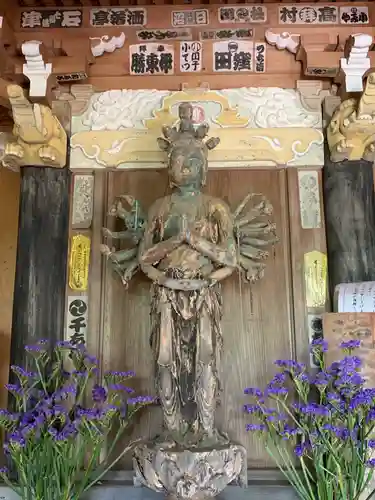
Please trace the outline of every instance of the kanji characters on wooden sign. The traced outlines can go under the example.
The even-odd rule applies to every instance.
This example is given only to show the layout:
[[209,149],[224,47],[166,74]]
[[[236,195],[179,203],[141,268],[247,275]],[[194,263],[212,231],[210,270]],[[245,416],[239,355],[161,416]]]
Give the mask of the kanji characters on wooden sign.
[[71,342],[74,345],[86,345],[87,341],[88,308],[88,297],[81,295],[76,296],[68,296],[66,330],[66,340]]
[[90,14],[90,22],[91,26],[96,27],[119,26],[144,26],[147,22],[147,12],[145,8],[120,8],[114,7],[112,8],[99,8],[91,9]]
[[255,64],[255,68],[254,68],[256,73],[264,73],[266,68],[266,44],[264,43],[256,43],[255,46],[254,52]]
[[209,14],[207,9],[195,9],[191,10],[173,11],[172,14],[172,26],[176,27],[187,26],[200,26],[209,24]]
[[330,5],[322,5],[317,4],[313,5],[305,5],[303,6],[287,5],[279,7],[279,24],[337,24],[339,14],[338,7]]
[[257,5],[249,6],[244,5],[240,6],[230,6],[220,7],[218,11],[219,23],[263,23],[267,21],[267,8],[261,5]]
[[151,43],[131,45],[129,48],[130,52],[130,75],[166,75],[174,73],[174,47],[170,45]]
[[343,24],[357,25],[358,24],[369,24],[369,18],[368,7],[362,6],[348,6],[344,7],[340,7],[340,23]]
[[138,40],[145,42],[175,40],[192,40],[192,34],[191,29],[187,28],[176,29],[161,29],[147,30],[137,31],[137,36]]
[[82,23],[82,10],[54,10],[37,10],[23,11],[21,14],[21,20],[20,24],[21,28],[60,28],[81,27]]
[[240,28],[236,29],[228,29],[210,30],[200,31],[200,38],[202,41],[207,40],[223,40],[246,39],[253,39],[253,29],[249,28]]
[[225,41],[215,42],[213,45],[213,68],[215,72],[239,72],[243,71],[248,72],[253,71],[253,58],[254,46],[253,42],[239,40],[234,41]]
[[202,42],[195,41],[189,42],[180,42],[180,72],[197,72],[201,71],[202,67]]

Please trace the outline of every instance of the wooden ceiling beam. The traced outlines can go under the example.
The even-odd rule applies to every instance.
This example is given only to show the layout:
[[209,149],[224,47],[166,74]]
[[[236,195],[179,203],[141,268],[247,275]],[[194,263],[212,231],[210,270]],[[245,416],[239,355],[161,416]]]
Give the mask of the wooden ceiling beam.
[[191,75],[187,76],[175,75],[148,77],[118,76],[108,77],[102,76],[90,77],[83,83],[92,85],[96,92],[102,92],[111,89],[144,89],[167,90],[173,91],[181,89],[182,84],[186,84],[188,88],[199,88],[203,83],[207,83],[210,89],[215,90],[226,88],[253,87],[271,87],[278,86],[286,88],[295,88],[295,82],[301,79],[301,72],[285,74],[266,74],[262,75],[258,74],[220,74],[218,79],[218,74],[202,75]]

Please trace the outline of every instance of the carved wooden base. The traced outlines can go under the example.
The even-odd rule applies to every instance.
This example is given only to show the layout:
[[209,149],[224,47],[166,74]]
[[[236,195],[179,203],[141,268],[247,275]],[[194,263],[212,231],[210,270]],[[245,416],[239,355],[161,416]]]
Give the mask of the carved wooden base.
[[134,455],[134,466],[137,477],[142,484],[155,491],[167,494],[167,498],[171,500],[203,500],[214,497],[220,493],[227,485],[235,481],[242,487],[247,487],[247,468],[246,451],[244,447],[230,443],[226,445],[220,444],[211,448],[183,448],[161,443],[150,442],[136,447]]

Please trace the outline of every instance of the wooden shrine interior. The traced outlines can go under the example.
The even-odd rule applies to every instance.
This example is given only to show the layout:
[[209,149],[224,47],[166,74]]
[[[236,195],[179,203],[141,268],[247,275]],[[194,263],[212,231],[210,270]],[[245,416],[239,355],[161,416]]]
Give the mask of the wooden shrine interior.
[[[91,85],[97,93],[117,89],[137,89],[180,90],[182,86],[193,89],[205,85],[212,89],[247,87],[278,87],[295,89],[299,80],[315,80],[304,71],[309,62],[319,60],[322,67],[337,67],[349,36],[360,31],[358,26],[337,25],[333,30],[323,26],[279,26],[277,20],[279,5],[300,2],[250,1],[242,2],[186,0],[21,0],[14,2],[0,0],[0,15],[4,16],[0,30],[0,131],[10,130],[13,123],[6,89],[10,82],[28,88],[28,81],[23,72],[22,42],[41,40],[44,62],[51,62],[53,76],[81,72],[89,76],[81,83]],[[223,373],[224,391],[217,415],[219,425],[248,449],[248,467],[261,468],[271,467],[271,462],[261,445],[246,432],[241,408],[245,401],[243,390],[246,386],[260,385],[272,375],[274,359],[294,356],[308,362],[306,331],[305,277],[303,267],[304,254],[314,251],[326,253],[324,217],[320,228],[305,230],[301,228],[297,168],[279,168],[224,169],[209,171],[206,191],[225,200],[233,207],[250,191],[264,194],[271,201],[280,242],[274,247],[268,260],[264,279],[254,285],[246,285],[235,275],[223,285],[224,305],[223,330],[224,336]],[[228,27],[219,23],[216,9],[226,4],[263,4],[268,10],[267,22],[254,25],[254,41],[264,41],[266,29],[273,28],[277,33],[289,28],[300,35],[306,60],[297,60],[290,52],[267,46],[267,70],[261,74],[214,73],[212,69],[212,42],[207,40],[203,58],[203,70],[198,74],[183,74],[176,69],[173,75],[138,77],[129,75],[129,44],[139,43],[135,27],[91,27],[89,21],[89,12],[91,7],[130,6],[146,6],[148,17],[147,29],[169,28],[172,11],[179,5],[181,9],[206,8],[210,14],[210,29]],[[90,284],[89,288],[90,306],[88,347],[100,357],[104,368],[136,370],[136,386],[143,394],[154,391],[152,357],[149,345],[149,281],[138,275],[126,291],[108,267],[99,252],[103,226],[110,227],[107,210],[114,197],[123,193],[131,193],[146,207],[168,191],[166,170],[148,170],[118,171],[95,170],[94,204],[92,226],[86,230],[71,230],[71,236],[77,233],[86,234],[91,238]],[[45,28],[25,29],[20,28],[20,15],[26,9],[82,9],[84,22],[80,28],[64,29]],[[126,47],[96,58],[91,53],[90,37],[117,36],[123,30],[126,36]],[[161,410],[156,407],[143,415],[131,431],[133,436],[152,437],[161,429]],[[56,99],[69,93],[69,84],[57,84],[56,79],[50,77],[45,102],[55,109]],[[322,78],[322,90],[330,90],[333,83],[342,84],[342,75],[336,78]],[[375,19],[375,1],[359,3],[368,5],[371,20]],[[374,27],[370,24],[359,28],[362,33],[374,34]],[[60,117],[69,133],[70,116]],[[329,309],[328,300],[324,307],[311,312],[319,314]],[[126,459],[120,466],[131,469],[130,459]],[[192,27],[193,39],[198,39],[198,27]],[[369,55],[375,64],[375,53],[372,49]],[[353,6],[356,2],[344,2],[339,5]],[[320,182],[322,177],[320,168],[312,167],[318,171]],[[325,210],[320,195],[321,213]],[[338,90],[345,97],[344,87]],[[322,0],[322,4],[336,3]]]

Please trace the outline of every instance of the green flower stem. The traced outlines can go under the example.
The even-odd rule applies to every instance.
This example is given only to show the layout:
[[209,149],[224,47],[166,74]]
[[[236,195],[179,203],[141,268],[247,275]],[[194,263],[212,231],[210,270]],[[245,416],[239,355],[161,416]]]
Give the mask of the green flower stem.
[[89,489],[95,484],[106,474],[107,474],[110,469],[115,466],[118,462],[124,455],[135,447],[135,445],[143,441],[143,438],[141,438],[131,442],[127,447],[125,447],[123,451],[117,456],[115,460],[113,460],[111,464],[106,467],[99,475],[86,486],[82,492],[83,493],[87,491]]

